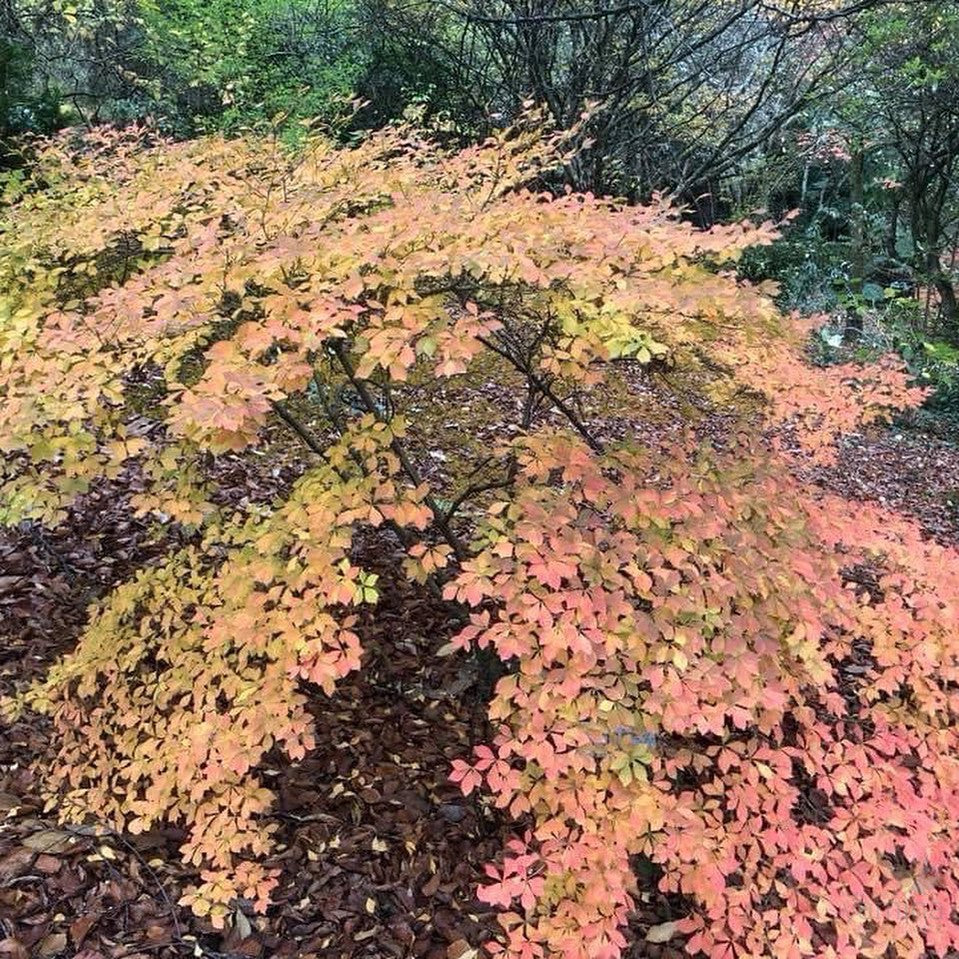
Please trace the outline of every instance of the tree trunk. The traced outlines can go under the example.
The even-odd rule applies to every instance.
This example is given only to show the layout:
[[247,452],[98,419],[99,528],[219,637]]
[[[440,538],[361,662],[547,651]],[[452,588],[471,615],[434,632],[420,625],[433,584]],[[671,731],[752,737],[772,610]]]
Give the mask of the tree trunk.
[[865,155],[862,146],[857,146],[851,160],[850,173],[850,223],[851,227],[850,286],[855,299],[851,309],[847,313],[844,335],[844,340],[851,341],[859,339],[863,331],[862,305],[860,296],[863,290],[865,275],[865,232],[864,177]]
[[959,303],[954,285],[950,279],[940,271],[935,278],[935,284],[940,300],[940,310],[946,338],[951,344],[959,346]]
[[885,249],[887,258],[898,261],[899,257],[897,248],[899,217],[900,211],[901,199],[897,191],[892,197],[885,240]]
[[939,298],[939,319],[942,325],[945,338],[951,343],[959,345],[959,303],[954,285],[950,277],[943,271],[939,246],[942,231],[937,219],[931,218],[925,223],[925,244],[924,263],[927,283],[936,290]]

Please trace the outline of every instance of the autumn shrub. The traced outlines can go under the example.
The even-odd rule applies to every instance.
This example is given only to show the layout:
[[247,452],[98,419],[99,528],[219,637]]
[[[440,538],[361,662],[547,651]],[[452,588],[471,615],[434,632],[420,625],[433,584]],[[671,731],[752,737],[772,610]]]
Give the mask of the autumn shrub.
[[[450,772],[466,793],[478,790],[525,823],[478,895],[501,908],[502,936],[489,950],[511,956],[618,957],[635,895],[634,856],[662,867],[661,890],[683,895],[688,951],[713,956],[923,956],[959,948],[957,686],[959,678],[959,562],[906,520],[802,484],[792,467],[796,456],[829,464],[837,435],[924,400],[895,360],[814,368],[803,361],[808,322],[778,314],[764,290],[737,281],[729,268],[747,246],[772,241],[772,224],[692,229],[666,206],[634,207],[589,195],[542,193],[543,174],[571,159],[579,132],[551,138],[534,114],[492,140],[452,154],[407,128],[387,129],[349,151],[315,140],[293,154],[271,140],[162,142],[148,131],[101,131],[78,141],[64,134],[41,153],[33,180],[8,189],[2,213],[0,357],[3,521],[53,521],[94,483],[135,475],[132,509],[183,526],[182,547],[97,603],[77,646],[13,704],[52,716],[57,752],[44,767],[50,803],[67,819],[93,817],[134,833],[171,821],[186,828],[183,854],[200,876],[183,901],[222,926],[236,896],[266,908],[278,876],[262,864],[272,838],[263,817],[274,799],[258,769],[271,748],[299,759],[314,745],[306,685],[336,696],[336,681],[362,664],[356,616],[377,599],[376,576],[353,559],[353,538],[372,529],[404,547],[406,575],[443,594],[464,626],[446,652],[492,650],[505,664],[489,705],[491,740]],[[274,503],[220,496],[216,478],[223,453],[254,458],[279,436],[299,455],[303,475]],[[721,412],[722,431],[700,429],[703,409]]]

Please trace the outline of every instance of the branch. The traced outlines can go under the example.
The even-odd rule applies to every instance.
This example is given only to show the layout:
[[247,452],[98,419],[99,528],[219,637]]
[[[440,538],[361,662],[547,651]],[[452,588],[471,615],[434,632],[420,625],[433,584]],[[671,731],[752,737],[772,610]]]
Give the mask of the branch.
[[647,11],[648,2],[627,3],[614,7],[563,14],[545,14],[502,16],[493,16],[477,13],[459,6],[446,0],[436,0],[438,5],[470,22],[504,26],[518,26],[538,24],[586,22]]
[[283,404],[278,401],[272,401],[272,407],[280,418],[302,441],[311,451],[321,456],[325,454],[325,448],[301,422],[295,418]]
[[563,399],[556,395],[549,384],[539,376],[528,364],[524,364],[508,351],[500,347],[486,337],[480,336],[476,338],[485,346],[505,359],[527,378],[536,388],[540,392],[549,399],[558,410],[562,413],[595,453],[601,454],[605,451],[602,443],[592,435],[576,414]]
[[[378,406],[365,381],[357,377],[353,366],[341,342],[335,341],[330,344],[333,352],[351,383],[356,390],[366,410],[382,422],[386,422],[381,414]],[[447,519],[432,493],[427,492],[424,501],[433,514],[436,525],[451,548],[456,558],[461,562],[469,557],[469,551],[452,529]],[[411,460],[402,444],[394,437],[390,443],[390,447],[399,460],[403,470],[416,487],[424,484],[418,470]]]
[[444,522],[448,523],[460,506],[470,498],[483,492],[498,489],[503,489],[511,487],[515,480],[515,469],[511,469],[506,476],[495,480],[471,484],[464,489],[453,501],[446,511],[443,517]]

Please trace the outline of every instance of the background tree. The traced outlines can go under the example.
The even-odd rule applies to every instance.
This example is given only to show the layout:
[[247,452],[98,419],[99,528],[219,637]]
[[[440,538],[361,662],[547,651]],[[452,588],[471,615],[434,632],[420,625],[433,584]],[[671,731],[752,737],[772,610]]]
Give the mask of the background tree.
[[893,7],[882,15],[866,18],[862,24],[862,60],[876,94],[877,120],[888,133],[888,143],[898,162],[901,195],[906,208],[913,263],[918,278],[935,288],[947,338],[959,343],[959,312],[951,269],[954,264],[951,251],[956,247],[956,172],[959,165],[959,78],[956,67],[959,44],[959,8],[954,3]]
[[[956,203],[956,165],[954,81],[956,5],[896,4],[849,21],[848,34],[834,34],[830,41],[845,51],[845,64],[829,102],[811,106],[798,120],[781,168],[780,192],[772,208],[796,207],[800,215],[774,251],[757,251],[750,275],[781,280],[785,305],[830,310],[844,317],[849,338],[865,350],[895,347],[907,356],[915,373],[939,384],[937,403],[947,410],[954,397],[959,367],[954,318]],[[831,342],[823,345],[825,359],[836,349]],[[771,182],[760,174],[760,184]]]
[[595,107],[588,131],[597,148],[578,162],[572,174],[576,187],[648,197],[654,190],[668,189],[693,196],[711,179],[734,166],[792,114],[830,70],[830,63],[804,57],[801,67],[788,25],[765,14],[757,4],[709,5],[681,2],[651,5],[606,3],[585,11],[580,5],[544,0],[538,3],[498,4],[441,3],[456,31],[452,39],[468,58],[465,65],[495,111],[514,112],[527,97],[546,104],[559,127],[572,126],[589,103]]

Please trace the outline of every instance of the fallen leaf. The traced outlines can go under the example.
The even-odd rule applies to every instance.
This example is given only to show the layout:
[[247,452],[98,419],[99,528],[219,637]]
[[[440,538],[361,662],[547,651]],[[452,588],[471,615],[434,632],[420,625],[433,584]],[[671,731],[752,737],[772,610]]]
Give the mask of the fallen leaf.
[[75,837],[71,834],[60,830],[44,829],[30,835],[22,839],[22,845],[36,852],[57,854],[72,851],[76,845]]
[[463,806],[452,803],[441,803],[439,807],[440,814],[449,822],[454,823],[459,823],[466,817],[467,813]]
[[450,944],[446,952],[447,959],[477,959],[479,953],[477,949],[473,947],[464,939],[458,939]]
[[237,909],[234,913],[234,930],[238,939],[241,941],[249,938],[252,933],[252,927],[247,917],[241,910]]
[[78,918],[70,924],[70,936],[75,946],[80,947],[99,917],[95,915],[86,915]]
[[61,865],[61,860],[54,856],[42,854],[37,857],[34,867],[36,870],[46,875],[55,875],[60,871]]
[[35,855],[28,849],[22,847],[14,849],[0,860],[0,883],[5,882],[25,872],[29,867]]
[[42,957],[51,957],[56,956],[65,951],[67,947],[67,935],[64,933],[54,933],[45,937],[38,945],[38,955]]
[[648,929],[645,938],[646,942],[656,944],[668,943],[674,936],[678,930],[678,922],[672,921],[652,926]]

